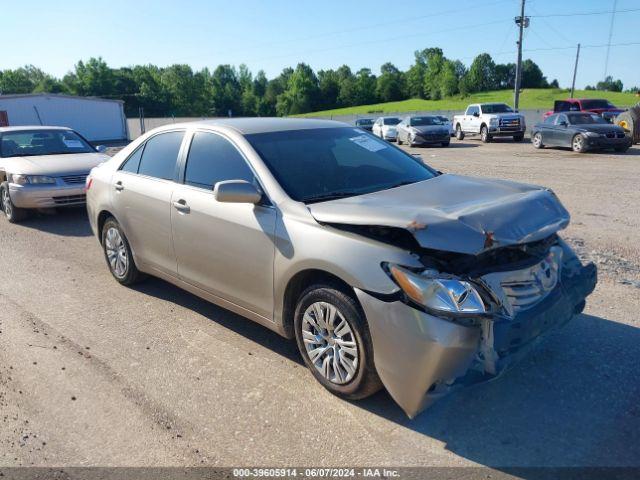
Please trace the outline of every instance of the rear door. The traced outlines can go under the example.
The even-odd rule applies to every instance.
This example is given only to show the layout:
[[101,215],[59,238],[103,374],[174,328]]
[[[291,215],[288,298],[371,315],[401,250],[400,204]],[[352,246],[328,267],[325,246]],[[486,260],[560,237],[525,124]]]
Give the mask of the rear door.
[[240,306],[271,320],[273,315],[273,264],[275,252],[274,235],[277,210],[266,200],[259,205],[217,202],[212,190],[216,183],[225,180],[245,180],[257,184],[257,179],[242,153],[231,141],[222,135],[208,131],[196,131],[190,144],[181,184],[177,186],[172,196],[171,220],[179,275],[181,279],[225,300]]
[[124,230],[138,262],[171,275],[177,275],[177,265],[172,243],[171,218],[171,196],[175,187],[175,180],[177,176],[177,161],[185,134],[184,130],[176,130],[157,134],[148,139],[145,144],[138,148],[115,174],[112,183],[113,188],[112,197],[117,219]]

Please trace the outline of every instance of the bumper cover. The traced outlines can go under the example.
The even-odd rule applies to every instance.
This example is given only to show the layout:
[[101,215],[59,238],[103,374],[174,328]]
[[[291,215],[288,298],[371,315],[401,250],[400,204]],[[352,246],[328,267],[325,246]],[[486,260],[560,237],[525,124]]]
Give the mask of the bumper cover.
[[410,419],[455,388],[493,379],[525,355],[542,335],[565,324],[577,313],[582,311],[585,299],[595,288],[597,273],[595,265],[582,266],[578,264],[564,266],[561,280],[553,291],[537,305],[510,318],[498,315],[481,321],[481,326],[465,326],[422,312],[399,301],[386,302],[358,289],[356,293],[367,317],[374,348],[374,360],[379,376],[390,394]]
[[416,135],[412,138],[410,138],[410,145],[418,145],[437,144],[446,143],[450,142],[450,135],[451,134],[447,133],[443,135],[432,135],[426,136],[420,135]]
[[607,148],[615,148],[620,147],[631,146],[632,142],[631,138],[625,135],[626,136],[622,138],[590,137],[585,137],[587,140],[587,147],[592,149]]
[[59,185],[45,186],[24,185],[10,184],[9,189],[12,202],[17,207],[30,209],[49,208],[71,206],[80,206],[86,204],[86,195],[84,191],[84,185],[64,186]]

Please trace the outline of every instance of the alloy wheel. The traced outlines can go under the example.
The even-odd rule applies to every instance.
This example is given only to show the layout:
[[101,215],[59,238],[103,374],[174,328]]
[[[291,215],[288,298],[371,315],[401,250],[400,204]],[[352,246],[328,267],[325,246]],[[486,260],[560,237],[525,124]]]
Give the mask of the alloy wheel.
[[107,230],[105,237],[105,249],[110,267],[115,276],[122,279],[126,275],[129,261],[125,244],[121,234],[117,228],[112,227]]
[[304,313],[302,320],[302,336],[307,355],[319,373],[330,382],[337,384],[345,384],[351,381],[357,373],[359,357],[356,337],[351,327],[337,307],[327,302],[315,302],[308,307]]
[[577,152],[578,152],[582,151],[583,147],[583,139],[581,135],[576,135],[573,140],[573,150]]
[[540,148],[540,147],[542,144],[542,138],[540,133],[536,133],[533,138],[533,144],[535,148]]
[[5,214],[8,218],[11,218],[13,211],[13,209],[11,201],[8,190],[6,188],[2,190],[2,204]]

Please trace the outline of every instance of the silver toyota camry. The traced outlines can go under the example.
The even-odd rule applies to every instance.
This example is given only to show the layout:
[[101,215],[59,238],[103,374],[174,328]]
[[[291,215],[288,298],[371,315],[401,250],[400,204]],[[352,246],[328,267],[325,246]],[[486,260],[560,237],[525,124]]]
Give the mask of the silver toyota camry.
[[27,126],[23,127],[0,127],[0,205],[9,221],[15,223],[25,219],[31,210],[36,209],[64,207],[84,205],[85,201],[84,187],[87,175],[92,168],[110,158],[102,153],[103,147],[95,148],[76,132],[68,128],[60,127]]
[[87,205],[91,225],[101,244],[108,267],[117,281],[127,286],[143,279],[145,274],[157,276],[297,341],[302,357],[316,379],[331,392],[346,399],[362,399],[384,386],[410,418],[452,389],[496,377],[534,345],[543,334],[564,324],[581,311],[596,282],[596,266],[583,264],[557,233],[569,223],[569,215],[550,189],[505,181],[444,174],[360,128],[333,121],[258,118],[217,120],[167,126],[148,133],[91,172],[87,182]]

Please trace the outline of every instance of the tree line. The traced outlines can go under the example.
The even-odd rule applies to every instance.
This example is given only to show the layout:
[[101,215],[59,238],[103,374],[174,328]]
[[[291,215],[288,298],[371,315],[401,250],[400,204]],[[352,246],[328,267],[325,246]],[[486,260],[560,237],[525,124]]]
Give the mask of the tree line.
[[[245,66],[218,65],[212,72],[208,67],[195,72],[188,64],[177,64],[162,68],[151,64],[111,69],[102,58],[91,58],[87,61],[79,61],[70,72],[60,79],[54,77],[31,65],[16,69],[0,70],[0,94],[36,93],[43,92],[121,99],[125,101],[125,111],[128,116],[136,116],[141,106],[147,116],[282,116],[336,108],[402,100],[410,98],[438,99],[451,96],[500,89],[513,88],[515,81],[515,63],[496,64],[488,53],[479,54],[468,68],[460,61],[447,59],[440,48],[428,48],[415,52],[415,61],[407,71],[402,71],[391,63],[385,63],[377,76],[368,68],[362,68],[354,72],[347,64],[335,69],[320,70],[316,73],[309,65],[300,62],[295,68],[285,68],[276,78],[268,79],[262,70],[254,74]],[[557,79],[549,83],[541,70],[532,60],[524,60],[522,72],[522,88],[558,87]]]

